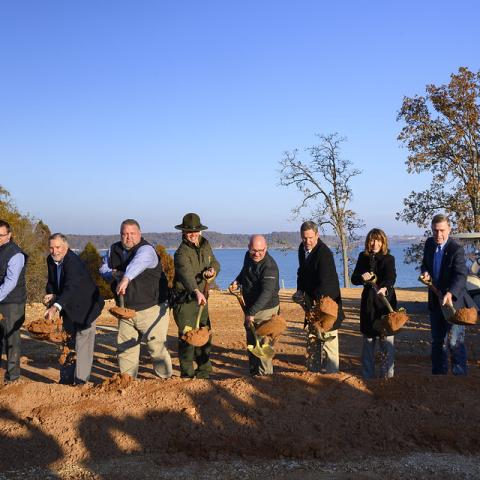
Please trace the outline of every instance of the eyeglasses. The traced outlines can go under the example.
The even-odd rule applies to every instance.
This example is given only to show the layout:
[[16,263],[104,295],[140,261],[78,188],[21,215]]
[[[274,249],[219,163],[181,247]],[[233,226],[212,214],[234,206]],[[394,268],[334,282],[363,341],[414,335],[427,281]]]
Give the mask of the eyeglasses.
[[252,255],[256,254],[260,254],[264,253],[266,249],[265,248],[263,249],[258,249],[260,250],[253,249],[249,249],[249,253]]

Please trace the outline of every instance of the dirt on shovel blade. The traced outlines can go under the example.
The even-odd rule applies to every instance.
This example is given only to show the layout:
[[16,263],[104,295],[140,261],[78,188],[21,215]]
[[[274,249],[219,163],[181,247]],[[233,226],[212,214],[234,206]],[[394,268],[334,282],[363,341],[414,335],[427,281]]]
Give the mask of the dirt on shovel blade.
[[208,327],[200,327],[202,328],[192,330],[183,335],[183,339],[188,343],[194,346],[201,346],[205,345],[208,341],[210,334]]
[[477,310],[473,307],[468,308],[461,308],[457,310],[453,318],[453,322],[462,325],[473,325],[477,323],[478,317]]

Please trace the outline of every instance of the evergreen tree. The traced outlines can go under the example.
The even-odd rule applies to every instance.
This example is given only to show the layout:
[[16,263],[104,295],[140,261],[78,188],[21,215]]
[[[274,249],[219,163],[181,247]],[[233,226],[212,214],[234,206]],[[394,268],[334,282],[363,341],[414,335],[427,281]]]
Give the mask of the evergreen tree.
[[174,271],[174,260],[172,256],[167,252],[166,248],[162,245],[158,244],[155,248],[157,253],[160,258],[163,270],[167,278],[169,287],[173,287]]
[[112,298],[113,296],[109,283],[104,280],[99,273],[99,269],[102,264],[102,260],[101,256],[95,247],[91,242],[88,242],[85,247],[83,251],[79,255],[82,260],[85,264],[92,278],[98,287],[101,295],[106,299]]

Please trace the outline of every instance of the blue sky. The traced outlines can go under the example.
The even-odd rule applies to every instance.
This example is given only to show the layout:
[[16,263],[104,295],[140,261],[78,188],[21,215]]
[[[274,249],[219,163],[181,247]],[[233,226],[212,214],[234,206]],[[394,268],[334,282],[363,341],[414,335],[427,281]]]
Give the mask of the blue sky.
[[138,218],[144,231],[171,231],[186,212],[197,211],[208,228],[227,233],[247,233],[297,229],[298,221],[292,221],[290,211],[302,200],[298,191],[279,186],[279,163],[285,150],[308,147],[316,141],[315,133],[337,133],[348,138],[341,153],[364,172],[353,180],[354,199],[351,207],[366,221],[366,228],[382,227],[390,234],[417,233],[417,228],[393,220],[405,196],[430,184],[428,176],[407,175],[404,162],[407,154],[396,139],[402,125],[395,120],[404,96],[423,95],[426,83],[445,84],[461,65],[479,70],[478,27],[480,7],[477,1],[289,1],[243,1],[0,0],[0,152],[1,170],[0,185],[10,191],[19,209],[45,221],[52,230],[68,233],[116,233],[122,218]]

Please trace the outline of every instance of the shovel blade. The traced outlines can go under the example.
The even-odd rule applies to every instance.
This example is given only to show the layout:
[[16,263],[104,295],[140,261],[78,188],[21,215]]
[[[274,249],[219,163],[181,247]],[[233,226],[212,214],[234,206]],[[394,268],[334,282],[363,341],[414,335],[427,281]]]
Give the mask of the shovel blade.
[[251,345],[247,345],[247,348],[249,352],[250,352],[257,357],[263,359],[261,358],[265,358],[265,355],[261,347],[259,346]]
[[274,357],[275,353],[273,348],[269,345],[264,345],[262,346],[258,345],[247,345],[247,349],[254,355],[259,358],[264,359],[270,359]]

